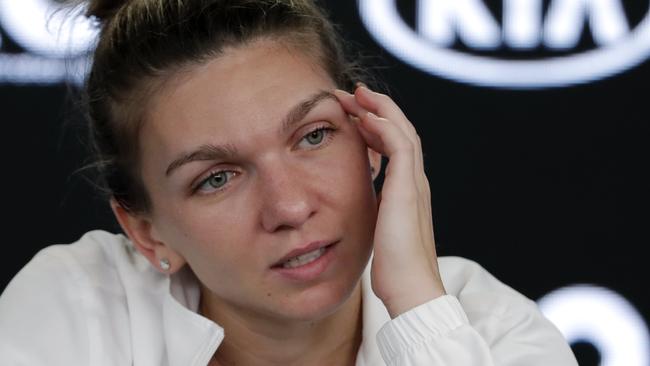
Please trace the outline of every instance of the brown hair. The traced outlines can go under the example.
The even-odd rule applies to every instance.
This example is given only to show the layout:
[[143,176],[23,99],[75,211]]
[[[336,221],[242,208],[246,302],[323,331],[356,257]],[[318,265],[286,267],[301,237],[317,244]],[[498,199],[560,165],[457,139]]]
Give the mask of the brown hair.
[[147,213],[151,208],[151,203],[139,173],[138,145],[139,131],[143,121],[147,101],[160,83],[184,67],[203,62],[218,56],[228,47],[236,47],[263,37],[276,38],[317,56],[317,61],[340,88],[352,89],[354,82],[360,80],[360,69],[346,59],[340,37],[322,9],[309,0],[89,0],[87,15],[97,18],[101,31],[91,69],[86,82],[85,104],[90,128],[90,141],[99,175],[99,185],[124,208],[134,213]]

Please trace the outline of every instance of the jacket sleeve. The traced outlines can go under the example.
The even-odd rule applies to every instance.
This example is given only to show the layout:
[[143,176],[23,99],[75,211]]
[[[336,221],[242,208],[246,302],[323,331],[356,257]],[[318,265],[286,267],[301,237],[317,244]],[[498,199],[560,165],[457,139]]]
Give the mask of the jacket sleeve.
[[445,273],[441,270],[448,294],[416,307],[402,314],[384,325],[376,337],[384,362],[390,366],[529,366],[577,366],[577,362],[568,344],[556,327],[541,314],[535,303],[497,280],[474,262],[461,259],[452,259],[454,266]]
[[14,366],[41,365],[57,366],[88,365],[88,321],[84,315],[84,302],[83,293],[75,284],[74,276],[65,262],[65,258],[58,256],[51,249],[40,253],[14,277],[0,297],[0,365]]

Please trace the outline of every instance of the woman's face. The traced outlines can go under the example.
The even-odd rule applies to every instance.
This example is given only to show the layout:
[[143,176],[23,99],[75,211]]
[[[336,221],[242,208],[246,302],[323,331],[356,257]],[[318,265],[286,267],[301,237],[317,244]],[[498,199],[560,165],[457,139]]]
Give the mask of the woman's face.
[[[227,304],[265,316],[296,319],[315,319],[331,313],[347,299],[356,285],[370,255],[377,207],[369,164],[369,155],[377,162],[377,156],[369,152],[357,129],[330,92],[336,86],[312,58],[268,41],[259,41],[230,51],[210,62],[192,68],[165,84],[152,103],[140,136],[143,181],[150,195],[153,207],[149,218],[152,236],[185,260],[212,296]],[[303,263],[321,254],[315,262],[295,268],[284,268],[302,264],[296,261],[282,262],[294,250],[311,251]]]

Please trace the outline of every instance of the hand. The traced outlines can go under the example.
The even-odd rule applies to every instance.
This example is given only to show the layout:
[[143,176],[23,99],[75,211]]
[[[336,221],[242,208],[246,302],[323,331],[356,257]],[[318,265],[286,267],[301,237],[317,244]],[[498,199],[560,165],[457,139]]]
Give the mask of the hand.
[[357,88],[354,95],[338,89],[335,94],[346,112],[356,118],[354,123],[370,148],[387,157],[389,161],[385,173],[385,178],[379,202],[378,214],[374,237],[374,254],[371,273],[372,287],[375,293],[383,302],[392,318],[412,308],[445,294],[438,267],[433,232],[429,183],[424,171],[420,139],[414,127],[398,107],[388,96],[374,92],[363,86]]

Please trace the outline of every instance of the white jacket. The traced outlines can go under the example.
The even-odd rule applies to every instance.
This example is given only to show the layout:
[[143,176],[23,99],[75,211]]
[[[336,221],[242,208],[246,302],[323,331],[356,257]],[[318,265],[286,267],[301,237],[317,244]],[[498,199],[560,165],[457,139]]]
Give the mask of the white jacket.
[[[206,366],[223,339],[224,331],[220,326],[198,314],[199,288],[189,269],[168,277],[155,271],[124,236],[93,230],[73,244],[52,246],[43,250],[15,276],[0,298],[0,365],[97,366],[109,365],[160,366]],[[363,339],[356,360],[356,366],[397,365],[520,366],[572,366],[578,364],[562,335],[538,310],[535,303],[498,281],[476,263],[458,257],[441,257],[438,264],[448,294],[419,306],[391,320],[383,304],[372,292],[368,267],[362,277],[363,317]]]

